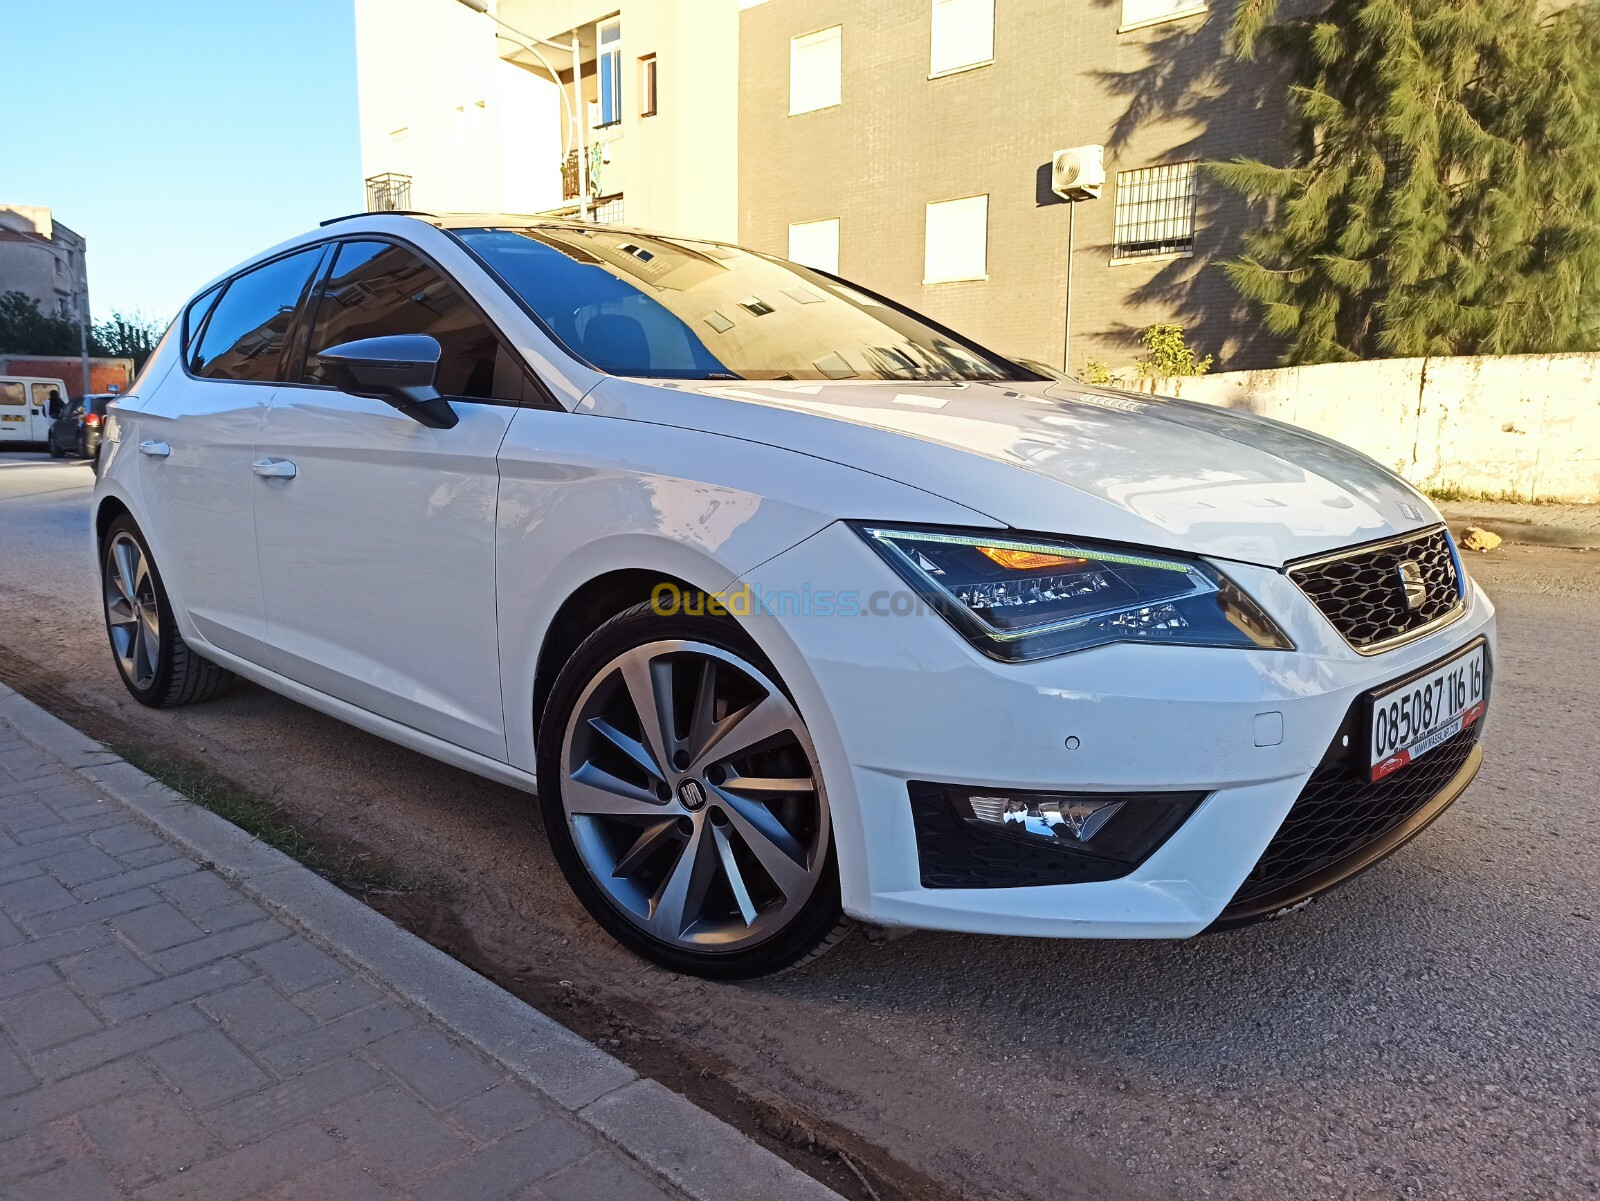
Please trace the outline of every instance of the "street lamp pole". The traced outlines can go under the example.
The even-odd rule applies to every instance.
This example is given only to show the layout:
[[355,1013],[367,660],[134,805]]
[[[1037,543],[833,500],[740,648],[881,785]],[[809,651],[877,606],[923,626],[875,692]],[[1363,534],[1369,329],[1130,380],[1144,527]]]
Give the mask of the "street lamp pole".
[[86,285],[84,290],[80,292],[79,299],[80,348],[82,379],[82,393],[85,397],[91,393],[91,373],[88,343],[89,321],[89,312]]
[[[507,23],[489,9],[489,0],[456,0],[463,5],[487,17],[525,47],[555,80],[577,142],[580,209],[580,217],[587,222],[590,217],[587,152],[584,122],[580,117],[582,106],[580,44],[575,30],[568,45],[529,34]],[[539,45],[569,52],[571,59],[573,98],[569,100],[565,91],[560,86],[558,74],[540,52]]]

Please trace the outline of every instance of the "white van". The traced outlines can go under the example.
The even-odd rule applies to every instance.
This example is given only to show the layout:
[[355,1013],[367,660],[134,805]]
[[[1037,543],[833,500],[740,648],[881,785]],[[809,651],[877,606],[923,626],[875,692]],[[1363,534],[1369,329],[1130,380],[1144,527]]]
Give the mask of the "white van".
[[53,400],[65,404],[68,394],[63,380],[41,377],[0,375],[0,448],[7,448],[14,444],[32,443],[43,444],[47,441],[49,428],[55,416],[51,411]]

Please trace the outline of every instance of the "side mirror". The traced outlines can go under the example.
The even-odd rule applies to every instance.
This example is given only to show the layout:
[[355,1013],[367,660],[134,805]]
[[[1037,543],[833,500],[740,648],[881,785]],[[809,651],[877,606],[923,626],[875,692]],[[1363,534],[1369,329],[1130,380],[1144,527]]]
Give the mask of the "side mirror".
[[428,428],[447,429],[456,425],[459,418],[437,389],[436,380],[441,349],[437,339],[423,335],[393,335],[352,341],[321,351],[316,357],[330,383],[345,393],[382,400]]
[[49,417],[53,420],[58,419],[62,416],[65,409],[64,402],[58,397],[51,399],[48,404],[47,412]]

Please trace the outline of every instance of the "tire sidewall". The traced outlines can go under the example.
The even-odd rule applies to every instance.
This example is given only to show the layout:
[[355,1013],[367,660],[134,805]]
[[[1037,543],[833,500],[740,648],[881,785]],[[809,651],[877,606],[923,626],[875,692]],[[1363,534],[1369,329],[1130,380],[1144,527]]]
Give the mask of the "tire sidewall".
[[789,925],[756,946],[733,952],[701,952],[668,945],[651,938],[624,916],[593,880],[576,847],[561,798],[563,743],[570,714],[593,677],[624,651],[655,641],[680,640],[706,643],[740,657],[786,692],[781,678],[750,637],[730,618],[657,615],[644,603],[606,621],[581,644],[559,673],[537,731],[538,804],[552,852],[573,891],[598,923],[619,943],[668,969],[715,979],[746,979],[778,973],[806,956],[839,922],[841,914],[835,840],[830,829],[825,865],[816,890]]
[[[136,524],[125,515],[119,515],[109,525],[100,546],[101,600],[107,638],[117,673],[132,696],[141,703],[153,707],[160,706],[171,685],[175,664],[173,641],[174,620],[170,602],[156,562],[144,537]],[[144,557],[150,573],[159,611],[158,647],[156,672],[147,688],[140,688],[124,671],[117,651],[105,602],[105,590],[109,582],[109,558],[112,544],[119,534],[126,534],[137,544]]]

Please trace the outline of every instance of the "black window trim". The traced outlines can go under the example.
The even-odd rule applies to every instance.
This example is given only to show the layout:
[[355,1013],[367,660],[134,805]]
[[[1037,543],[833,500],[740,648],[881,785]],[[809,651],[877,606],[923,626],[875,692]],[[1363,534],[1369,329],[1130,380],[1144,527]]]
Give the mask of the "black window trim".
[[[327,257],[327,240],[293,247],[281,254],[252,263],[247,267],[233,273],[218,284],[195,297],[195,302],[214,291],[219,293],[208,309],[199,329],[191,338],[186,338],[183,346],[182,369],[190,380],[202,383],[224,383],[271,387],[286,386],[282,380],[223,380],[195,373],[192,369],[191,346],[198,347],[209,327],[209,323],[234,283],[245,276],[273,264],[312,250],[319,251],[317,262],[313,265],[295,308],[294,315],[285,335],[284,351],[288,349],[303,318],[303,309],[310,291],[320,276]],[[283,375],[284,359],[280,351],[278,374]],[[194,302],[185,308],[185,325]]]
[[[336,236],[298,245],[270,258],[255,261],[195,296],[184,309],[185,335],[180,363],[187,378],[202,383],[230,383],[336,392],[331,385],[304,382],[303,377],[309,354],[310,333],[338,247],[346,243],[377,242],[389,244],[411,253],[455,287],[507,354],[519,365],[526,383],[524,398],[520,401],[451,395],[445,398],[451,402],[567,411],[467,288],[429,254],[409,241],[388,233],[345,231]],[[272,381],[225,381],[195,374],[191,369],[190,346],[197,345],[226,292],[236,280],[260,268],[312,249],[322,250],[322,256],[312,271],[308,288],[297,304],[295,317],[285,337],[284,360],[280,360],[279,374],[285,378]],[[214,291],[218,293],[196,331],[187,330],[188,316],[195,303]],[[466,244],[456,240],[480,266],[485,266]],[[505,290],[498,277],[490,272],[491,278]],[[296,353],[300,357],[296,364],[291,357]]]

